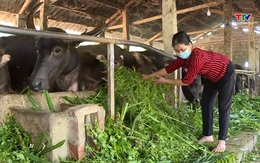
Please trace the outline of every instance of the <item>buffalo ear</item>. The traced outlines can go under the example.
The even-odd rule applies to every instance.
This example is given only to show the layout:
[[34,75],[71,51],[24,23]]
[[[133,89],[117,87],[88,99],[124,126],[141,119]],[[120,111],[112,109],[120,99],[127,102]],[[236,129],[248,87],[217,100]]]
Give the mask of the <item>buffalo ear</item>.
[[140,65],[144,63],[144,61],[141,53],[135,52],[133,55],[138,63]]
[[96,59],[100,61],[101,62],[107,61],[106,60],[106,59],[105,55],[100,54],[96,56]]

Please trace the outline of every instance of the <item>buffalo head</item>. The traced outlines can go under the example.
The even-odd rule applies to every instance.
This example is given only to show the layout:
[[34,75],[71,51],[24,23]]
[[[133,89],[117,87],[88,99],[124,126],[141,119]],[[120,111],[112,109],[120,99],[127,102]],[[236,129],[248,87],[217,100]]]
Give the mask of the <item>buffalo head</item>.
[[[35,91],[45,90],[54,91],[66,91],[71,90],[76,91],[78,90],[77,81],[79,70],[79,66],[80,66],[77,52],[74,46],[81,42],[77,42],[65,41],[60,39],[46,38],[40,38],[36,40],[36,51],[38,55],[37,60],[35,64],[34,69],[30,77],[29,82],[30,87]],[[103,18],[99,17],[99,23],[96,28],[91,31],[82,33],[85,35],[90,35],[95,36],[100,34],[105,28],[105,22]],[[35,28],[33,21],[34,16],[38,9],[41,3],[34,6],[28,15],[27,20],[27,28]],[[65,33],[65,31],[61,29],[51,27],[53,28],[47,28],[47,32],[48,31],[60,32]]]
[[[41,90],[58,91],[63,91],[67,90],[76,82],[77,78],[78,58],[77,53],[74,47],[68,43],[62,40],[45,38],[40,38],[36,43],[36,49],[38,56],[35,66],[30,78],[30,85],[32,89],[37,91]],[[61,30],[57,29],[51,28],[48,30]],[[74,90],[76,89],[71,89]]]

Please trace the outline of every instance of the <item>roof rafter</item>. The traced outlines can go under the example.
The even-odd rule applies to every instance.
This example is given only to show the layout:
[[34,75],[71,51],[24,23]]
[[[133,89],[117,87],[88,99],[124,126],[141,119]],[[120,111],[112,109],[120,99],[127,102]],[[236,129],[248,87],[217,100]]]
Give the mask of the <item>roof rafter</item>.
[[[222,0],[220,1],[207,3],[205,4],[192,7],[187,8],[185,9],[177,10],[176,12],[177,14],[181,14],[193,11],[199,10],[205,8],[216,6],[224,3],[225,1]],[[136,25],[145,23],[160,19],[162,18],[162,15],[159,15],[155,16],[148,18],[132,22],[133,23],[129,23],[132,25]],[[113,29],[122,28],[122,25],[117,25],[115,26],[108,27],[106,28],[110,30]]]

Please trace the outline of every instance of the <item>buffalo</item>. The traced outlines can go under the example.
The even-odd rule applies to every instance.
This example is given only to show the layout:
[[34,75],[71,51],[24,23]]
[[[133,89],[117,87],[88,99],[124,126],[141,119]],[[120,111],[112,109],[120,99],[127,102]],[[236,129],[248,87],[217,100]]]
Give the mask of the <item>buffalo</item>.
[[[80,62],[79,85],[80,90],[87,90],[89,91],[98,89],[98,87],[104,84],[106,80],[106,65],[103,63],[106,62],[107,54],[107,44],[99,44],[96,45],[81,46],[77,48],[78,53],[80,57]],[[159,64],[156,59],[160,57],[162,58],[164,57],[157,53],[150,50],[143,52],[130,52],[122,48],[117,45],[114,46],[115,63],[114,63],[116,67],[120,66],[124,66],[132,70],[147,74],[156,71],[164,66],[164,63],[162,62]]]
[[[240,93],[241,93],[244,88],[248,88],[254,90],[255,90],[255,80],[251,78],[249,78],[249,76],[245,74],[243,74],[237,73],[236,75],[235,82],[236,80],[234,91],[235,94]],[[245,70],[242,66],[238,64],[234,64],[235,69],[238,70]]]
[[[79,44],[79,42],[72,42],[55,39],[42,38],[19,35],[15,36],[4,37],[0,38],[0,48],[2,53],[9,53],[12,59],[8,62],[8,68],[10,73],[11,85],[12,88],[15,93],[18,93],[22,91],[25,85],[29,85],[31,89],[37,91],[45,89],[52,91],[57,91],[61,90],[63,91],[73,89],[71,90],[76,90],[76,86],[74,81],[67,81],[67,79],[72,79],[74,80],[72,76],[66,76],[72,71],[76,71],[78,68],[78,61],[75,46]],[[39,3],[32,8],[28,15],[26,24],[28,28],[34,28],[33,19],[35,13],[39,7],[43,3]],[[92,31],[83,33],[85,35],[97,35],[101,33],[104,29],[105,24],[103,19],[99,18],[99,23],[97,27]],[[57,57],[66,58],[66,60],[61,60],[62,64],[66,64],[66,65],[59,67],[55,67],[55,63],[60,61]],[[47,30],[51,31],[60,32],[66,32],[62,30],[57,28],[48,28]],[[55,72],[56,69],[59,69],[58,72]],[[53,61],[50,61],[50,56]],[[55,74],[53,76],[53,71]],[[68,64],[65,63],[69,62]]]

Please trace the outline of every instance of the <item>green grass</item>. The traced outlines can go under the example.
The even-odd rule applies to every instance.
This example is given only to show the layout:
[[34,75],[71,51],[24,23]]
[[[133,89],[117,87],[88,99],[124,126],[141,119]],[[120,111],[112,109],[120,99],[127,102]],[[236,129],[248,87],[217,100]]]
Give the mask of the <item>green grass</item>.
[[[209,163],[222,163],[234,161],[234,154],[227,152],[219,154],[211,152],[213,144],[202,144],[197,141],[201,135],[202,125],[200,108],[192,109],[181,102],[179,108],[174,108],[168,101],[167,97],[175,98],[172,93],[169,85],[157,85],[150,81],[144,81],[138,73],[119,68],[115,73],[115,90],[116,116],[114,120],[110,119],[107,113],[105,121],[105,131],[101,132],[98,127],[94,126],[86,125],[87,132],[88,136],[92,137],[95,147],[86,145],[87,156],[82,162],[120,162],[152,162]],[[62,141],[54,146],[48,146],[48,143],[41,146],[36,145],[32,148],[30,142],[30,135],[22,131],[22,130],[12,117],[8,122],[1,125],[0,130],[0,162],[34,162],[45,162],[47,161],[43,154],[57,148],[65,142]],[[252,98],[245,94],[237,94],[233,99],[228,137],[231,138],[243,131],[254,131],[259,130],[260,126],[260,97]],[[64,97],[73,105],[88,103],[97,104],[104,107],[107,112],[108,105],[107,88],[101,88],[99,92],[95,95],[84,98],[76,98]],[[214,134],[217,135],[218,129],[218,112],[215,108],[214,119]],[[259,159],[259,143],[256,151],[249,155],[247,160]],[[72,163],[75,162],[68,159],[60,161],[64,163],[68,162]],[[42,144],[44,138],[41,136],[38,144]]]

